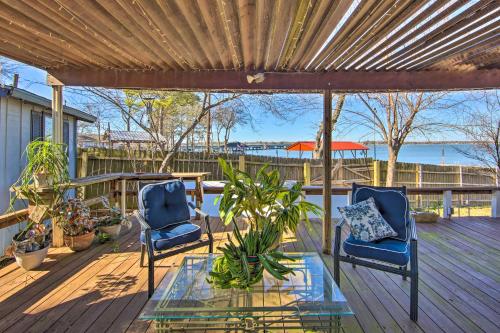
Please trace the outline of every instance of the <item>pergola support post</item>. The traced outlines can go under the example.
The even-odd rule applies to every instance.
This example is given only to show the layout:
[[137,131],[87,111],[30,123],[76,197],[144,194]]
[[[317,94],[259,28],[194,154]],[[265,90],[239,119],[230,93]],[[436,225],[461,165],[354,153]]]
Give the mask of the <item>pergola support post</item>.
[[[63,125],[64,121],[63,116],[63,84],[55,80],[50,80],[48,77],[47,81],[52,87],[52,140],[54,143],[61,144],[63,143]],[[52,247],[60,247],[64,246],[63,231],[61,227],[57,224],[57,218],[52,218],[52,228],[53,232],[52,239]]]
[[332,222],[331,213],[332,192],[331,185],[331,168],[332,164],[331,147],[331,138],[332,134],[331,132],[332,126],[331,122],[332,104],[332,94],[331,90],[325,90],[324,93],[323,127],[323,206],[324,210],[323,225],[323,243],[322,245],[323,253],[327,254],[331,254],[331,226]]

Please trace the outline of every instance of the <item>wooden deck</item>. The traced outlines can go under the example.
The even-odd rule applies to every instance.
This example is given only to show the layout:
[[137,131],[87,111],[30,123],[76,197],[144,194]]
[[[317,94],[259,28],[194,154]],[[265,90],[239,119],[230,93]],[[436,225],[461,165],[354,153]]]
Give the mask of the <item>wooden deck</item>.
[[[401,277],[360,267],[354,268],[342,262],[341,288],[357,316],[344,319],[344,332],[484,332],[500,332],[500,219],[482,218],[458,218],[431,225],[418,224],[419,242],[420,283],[419,323],[409,321],[409,281],[402,281]],[[119,240],[119,251],[114,253],[112,243],[96,246],[82,253],[72,253],[66,248],[52,249],[47,260],[38,270],[26,273],[13,264],[0,269],[0,332],[153,332],[152,323],[136,320],[147,299],[146,292],[146,269],[139,267],[139,253],[138,230],[137,226]],[[320,251],[320,222],[313,222],[312,230],[300,229],[296,239],[287,239],[283,247],[290,251]],[[158,262],[156,272],[156,282],[163,278],[170,279],[181,261],[181,255]],[[218,219],[213,219],[213,223],[217,225],[216,242],[223,241],[229,229],[223,227]],[[323,256],[330,269],[333,265],[331,256]]]

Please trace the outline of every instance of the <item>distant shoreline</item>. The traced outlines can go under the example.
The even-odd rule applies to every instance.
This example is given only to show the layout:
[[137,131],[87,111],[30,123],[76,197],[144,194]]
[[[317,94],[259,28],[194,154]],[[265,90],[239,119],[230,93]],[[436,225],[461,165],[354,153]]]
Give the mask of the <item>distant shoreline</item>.
[[[476,144],[480,142],[472,141],[408,141],[403,144],[405,145],[411,144],[414,145],[421,145],[440,144],[446,145],[451,144]],[[378,144],[382,145],[387,143],[383,141],[362,141],[362,143],[367,145],[372,144]]]
[[[471,141],[405,141],[404,145],[412,144],[410,145],[420,145],[441,144],[445,145],[448,144],[476,144],[479,142]],[[288,145],[295,143],[290,141],[246,141],[240,143],[249,145],[254,144],[266,144],[271,145],[275,144]],[[387,143],[384,141],[360,141],[360,143],[367,145],[374,145],[372,144],[383,145]],[[348,141],[346,140],[337,140],[339,141]]]

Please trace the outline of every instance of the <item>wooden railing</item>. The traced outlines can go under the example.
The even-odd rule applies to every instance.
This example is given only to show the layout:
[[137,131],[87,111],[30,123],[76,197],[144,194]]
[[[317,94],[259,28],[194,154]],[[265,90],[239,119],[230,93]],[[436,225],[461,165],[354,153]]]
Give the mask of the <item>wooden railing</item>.
[[[194,189],[187,190],[188,195],[191,195],[196,202],[197,206],[201,207],[204,194],[221,194],[223,189],[224,182],[216,182],[212,181],[203,183],[203,179],[208,173],[164,173],[160,174],[156,173],[112,173],[75,179],[66,185],[68,189],[76,189],[79,196],[85,199],[87,204],[94,204],[99,201],[95,198],[86,198],[84,191],[86,186],[111,182],[111,190],[106,194],[116,206],[119,206],[123,215],[127,214],[127,196],[137,196],[137,186],[133,189],[127,188],[127,182],[150,181],[156,181],[180,178],[185,180],[194,181],[196,185]],[[500,187],[494,186],[466,186],[464,187],[433,187],[407,188],[408,195],[442,195],[443,209],[443,216],[449,218],[452,212],[452,194],[491,194],[491,217],[500,217]],[[10,226],[28,218],[29,209],[24,209],[4,215],[0,215],[0,229]],[[304,186],[303,190],[306,195],[322,195],[324,189],[320,186]],[[349,195],[352,189],[348,187],[332,187],[332,195]],[[41,189],[42,193],[50,189]]]

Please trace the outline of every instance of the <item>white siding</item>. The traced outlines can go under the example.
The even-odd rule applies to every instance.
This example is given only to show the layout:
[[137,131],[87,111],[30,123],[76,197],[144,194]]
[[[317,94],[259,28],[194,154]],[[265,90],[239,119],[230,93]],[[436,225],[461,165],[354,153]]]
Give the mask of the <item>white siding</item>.
[[[38,111],[51,112],[45,108],[10,97],[2,97],[0,100],[0,215],[9,207],[9,188],[18,178],[25,164],[25,159],[23,153],[31,138],[31,111]],[[75,177],[76,161],[76,154],[74,142],[75,120],[73,117],[66,117],[69,121],[70,145],[69,149],[70,165],[70,176]],[[2,256],[5,248],[9,245],[13,235],[19,230],[20,225],[15,225],[7,228],[0,229],[0,256]],[[18,203],[17,208],[25,207],[21,203]]]

